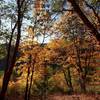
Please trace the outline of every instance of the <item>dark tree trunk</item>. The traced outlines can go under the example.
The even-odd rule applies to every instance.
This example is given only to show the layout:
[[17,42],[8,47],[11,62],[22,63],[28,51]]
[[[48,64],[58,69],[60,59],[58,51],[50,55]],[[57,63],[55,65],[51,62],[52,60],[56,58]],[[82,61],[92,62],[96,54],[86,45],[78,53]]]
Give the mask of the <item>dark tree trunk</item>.
[[81,73],[79,79],[81,90],[82,93],[86,93],[86,87],[85,80],[85,76],[82,74]]
[[93,24],[91,23],[82,11],[78,4],[77,5],[76,0],[68,0],[72,5],[74,9],[79,16],[85,24],[92,32],[91,34],[95,36],[99,43],[100,43],[100,34]]
[[67,70],[67,74],[66,71],[63,70],[64,75],[67,85],[69,89],[68,93],[71,94],[74,92],[71,80],[70,68],[68,66]]
[[[81,56],[81,46],[82,44],[80,42],[78,46],[76,43],[74,38],[73,42],[74,42],[74,47],[76,50],[76,64],[78,68],[77,69],[79,76],[79,82],[81,90],[82,93],[86,93],[86,83],[85,82],[86,78],[84,74],[84,71],[82,67]],[[74,33],[73,36],[74,37]]]
[[70,68],[68,66],[67,72],[68,70],[68,79],[70,92],[73,93],[73,88],[71,78]]
[[80,50],[79,52],[77,48],[77,61],[78,59],[77,66],[79,67],[78,70],[79,76],[79,80],[81,91],[82,93],[86,93],[86,84],[85,86],[86,82],[85,84],[85,78],[83,70],[81,65],[80,54]]
[[[34,71],[34,67],[35,61],[33,61],[32,64],[32,72],[30,82],[28,95],[28,100],[30,100],[31,90],[33,79]],[[32,60],[33,60],[33,59],[32,58]]]
[[29,84],[30,80],[29,82],[30,74],[30,72],[32,59],[31,55],[29,56],[29,60],[28,65],[29,63],[28,69],[26,82],[25,94],[25,98],[23,99],[28,100],[30,99],[28,99],[29,89]]
[[98,21],[98,22],[100,26],[100,18],[98,14],[95,10],[93,6],[92,8],[91,4],[90,6],[86,0],[85,2],[88,8],[89,6],[90,10],[91,8],[93,12]]
[[[0,100],[4,100],[5,98],[6,93],[9,81],[12,73],[13,69],[16,59],[16,54],[18,50],[20,40],[21,28],[21,11],[20,4],[20,0],[17,1],[18,9],[18,24],[17,31],[18,35],[17,33],[17,38],[15,47],[14,52],[12,59],[11,65],[9,67],[7,66],[8,67],[5,71],[3,80],[2,89],[0,95]],[[8,56],[8,58],[9,58],[9,57]]]

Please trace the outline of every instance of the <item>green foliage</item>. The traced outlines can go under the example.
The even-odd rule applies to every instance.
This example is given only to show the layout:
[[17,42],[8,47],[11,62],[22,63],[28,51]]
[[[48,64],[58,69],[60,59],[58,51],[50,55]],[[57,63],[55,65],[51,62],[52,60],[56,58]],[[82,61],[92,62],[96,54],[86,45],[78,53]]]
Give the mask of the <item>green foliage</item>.
[[63,7],[63,4],[64,0],[53,0],[52,3],[52,11],[57,12],[61,11]]
[[33,94],[40,96],[42,96],[44,92],[45,87],[44,84],[44,80],[39,80],[37,81],[36,79],[35,84],[33,84],[32,90]]

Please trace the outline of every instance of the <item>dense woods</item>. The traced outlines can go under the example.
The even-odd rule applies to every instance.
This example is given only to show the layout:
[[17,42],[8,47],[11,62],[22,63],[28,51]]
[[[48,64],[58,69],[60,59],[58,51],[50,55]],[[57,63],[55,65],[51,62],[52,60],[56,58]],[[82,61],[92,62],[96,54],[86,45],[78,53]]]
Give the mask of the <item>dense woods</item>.
[[100,39],[100,0],[1,0],[0,3],[0,100],[14,100],[18,99],[23,100],[79,100],[99,100],[100,98]]

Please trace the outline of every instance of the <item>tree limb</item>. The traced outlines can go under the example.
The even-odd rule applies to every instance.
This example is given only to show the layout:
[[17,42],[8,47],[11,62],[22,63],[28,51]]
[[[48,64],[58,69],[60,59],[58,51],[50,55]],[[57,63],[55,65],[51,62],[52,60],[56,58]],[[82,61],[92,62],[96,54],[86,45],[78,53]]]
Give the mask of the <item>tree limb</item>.
[[88,19],[82,11],[78,4],[77,5],[76,0],[68,0],[71,4],[76,12],[85,24],[91,31],[92,33],[91,34],[95,36],[98,42],[100,42],[100,34],[96,28],[94,26]]
[[100,18],[98,14],[99,13],[96,13],[95,9],[85,1],[86,6],[90,8],[90,10],[91,8],[95,16],[98,20],[98,21],[100,25]]

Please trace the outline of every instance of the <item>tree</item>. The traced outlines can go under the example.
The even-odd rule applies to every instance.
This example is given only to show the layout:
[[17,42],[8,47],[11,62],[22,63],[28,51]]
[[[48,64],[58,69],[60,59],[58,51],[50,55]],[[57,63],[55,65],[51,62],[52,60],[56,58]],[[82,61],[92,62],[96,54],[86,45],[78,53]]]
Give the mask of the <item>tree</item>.
[[54,75],[58,72],[60,71],[61,72],[64,74],[64,79],[66,82],[66,84],[69,90],[68,91],[69,95],[70,94],[74,92],[72,82],[72,71],[71,73],[72,69],[71,71],[72,68],[70,59],[68,62],[69,57],[70,58],[71,58],[69,54],[69,49],[68,49],[70,44],[72,43],[68,43],[65,39],[58,39],[60,40],[56,39],[58,40],[53,40],[52,42],[47,45],[47,46],[50,50],[47,51],[47,60],[48,58],[47,62],[50,68],[51,67],[53,70],[53,75]]
[[[88,69],[87,68],[93,69],[92,68],[92,64],[91,66],[92,57],[95,55],[90,55],[95,53],[95,51],[93,50],[95,44],[96,47],[97,43],[96,45],[97,42],[93,38],[93,36],[92,36],[88,33],[87,28],[81,20],[76,14],[71,14],[71,15],[66,14],[61,18],[63,19],[59,21],[54,25],[56,26],[54,26],[57,31],[58,29],[59,34],[61,31],[62,37],[63,38],[64,38],[68,41],[72,42],[71,46],[69,46],[70,50],[73,50],[68,52],[68,54],[69,52],[73,60],[73,66],[76,66],[77,72],[79,73],[78,75],[80,79],[79,83],[80,82],[81,91],[84,92],[86,92],[86,79],[88,75],[87,75],[89,71],[88,72],[86,71],[87,72],[83,71]],[[88,39],[87,41],[91,39],[90,38],[92,39],[96,42],[94,42],[92,43],[91,41],[91,44],[88,43],[90,42],[86,42],[86,38],[87,39]],[[85,45],[92,45],[93,45],[93,47],[89,47],[89,46],[88,47]],[[88,48],[89,50],[89,54],[85,53],[86,52],[88,52]],[[85,51],[85,52],[82,53],[83,48]],[[69,19],[66,19],[66,15],[67,17]],[[87,63],[82,63],[85,62]]]
[[74,9],[79,16],[85,24],[92,32],[92,33],[96,38],[100,43],[100,34],[96,28],[94,26],[88,19],[83,12],[79,6],[76,2],[75,0],[68,0],[72,5]]
[[[22,18],[24,17],[22,15],[23,13],[21,12],[21,7],[22,7],[24,1],[22,2],[20,0],[17,0],[17,7],[18,7],[18,20],[17,23],[15,24],[15,28],[12,30],[12,34],[15,28],[16,28],[16,25],[17,25],[17,39],[16,39],[16,44],[15,44],[14,53],[12,58],[12,61],[10,67],[7,66],[6,70],[5,69],[4,78],[3,79],[2,89],[0,94],[0,99],[3,100],[5,99],[5,94],[6,94],[7,88],[13,69],[16,60],[16,54],[18,50],[19,44],[20,43],[20,35],[21,35],[21,23],[22,23]],[[11,39],[10,40],[12,41],[12,36],[11,36]],[[10,52],[10,50],[8,50],[8,53]],[[11,45],[9,47],[10,48]],[[11,43],[8,43],[11,44]],[[8,55],[8,56],[10,56]],[[13,34],[12,35],[13,35]],[[8,65],[8,64],[7,64]]]

